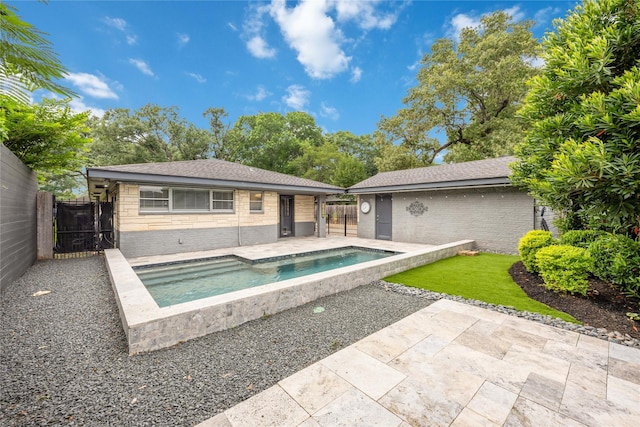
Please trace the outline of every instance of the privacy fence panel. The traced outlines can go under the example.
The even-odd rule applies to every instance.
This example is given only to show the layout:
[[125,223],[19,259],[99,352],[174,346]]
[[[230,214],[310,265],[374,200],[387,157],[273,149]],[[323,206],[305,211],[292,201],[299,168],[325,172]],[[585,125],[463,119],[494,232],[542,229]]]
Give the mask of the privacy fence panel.
[[334,235],[357,236],[357,211],[358,207],[355,205],[327,205],[325,210],[327,225],[327,231],[329,235]]
[[35,262],[37,254],[37,227],[36,223],[37,183],[36,173],[26,166],[7,148],[0,143],[0,285],[0,291],[3,291],[18,278]]

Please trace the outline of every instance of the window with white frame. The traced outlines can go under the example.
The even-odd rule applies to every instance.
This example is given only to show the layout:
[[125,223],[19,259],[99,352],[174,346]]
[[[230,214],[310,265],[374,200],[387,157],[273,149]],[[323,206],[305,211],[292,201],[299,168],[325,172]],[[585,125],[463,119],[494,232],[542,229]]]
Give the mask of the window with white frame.
[[141,211],[154,212],[169,212],[169,189],[160,187],[140,187],[139,195],[140,209]]
[[250,212],[262,212],[263,210],[263,192],[252,192],[254,191],[250,192]]
[[234,190],[217,190],[185,188],[171,188],[161,187],[141,186],[139,189],[139,195],[140,211],[150,213],[173,212],[177,213],[186,212],[219,212],[232,213],[234,210]]

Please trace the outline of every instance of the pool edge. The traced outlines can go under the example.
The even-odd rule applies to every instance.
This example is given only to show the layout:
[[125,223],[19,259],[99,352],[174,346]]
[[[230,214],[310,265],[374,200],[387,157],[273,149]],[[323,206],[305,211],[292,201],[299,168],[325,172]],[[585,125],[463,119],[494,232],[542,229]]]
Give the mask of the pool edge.
[[166,348],[188,340],[233,327],[260,317],[277,313],[312,301],[324,296],[352,289],[390,275],[455,255],[459,251],[473,249],[475,243],[472,239],[455,242],[397,255],[356,265],[252,288],[172,306],[159,308],[140,280],[129,263],[118,249],[105,250],[105,258],[127,342],[130,355]]

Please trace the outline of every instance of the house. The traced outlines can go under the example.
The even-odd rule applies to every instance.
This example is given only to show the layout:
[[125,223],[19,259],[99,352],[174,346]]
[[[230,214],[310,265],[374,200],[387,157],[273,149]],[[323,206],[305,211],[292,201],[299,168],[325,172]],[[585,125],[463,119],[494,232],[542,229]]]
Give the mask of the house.
[[[359,215],[358,222],[358,237],[410,242],[438,244],[464,239],[474,239],[479,250],[516,254],[519,239],[529,230],[541,228],[541,212],[534,199],[525,192],[512,186],[509,180],[511,171],[508,165],[516,160],[513,156],[381,173],[348,188],[347,192],[358,196]],[[548,209],[545,222],[549,222],[550,211]]]
[[94,167],[87,169],[89,193],[92,197],[114,202],[114,224],[116,245],[126,257],[168,254],[274,242],[283,237],[325,235],[324,222],[320,221],[316,230],[316,220],[327,196],[345,193],[343,188],[310,180],[216,159]]

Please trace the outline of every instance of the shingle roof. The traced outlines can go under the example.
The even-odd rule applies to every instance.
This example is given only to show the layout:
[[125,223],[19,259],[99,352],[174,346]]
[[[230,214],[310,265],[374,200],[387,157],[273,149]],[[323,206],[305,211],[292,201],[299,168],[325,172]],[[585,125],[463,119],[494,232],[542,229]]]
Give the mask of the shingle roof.
[[511,171],[508,165],[516,160],[510,156],[461,163],[449,164],[381,173],[354,185],[348,189],[348,193],[362,193],[366,190],[384,191],[386,189],[390,191],[398,191],[425,188],[440,188],[456,186],[488,185],[495,184],[506,184]]
[[198,160],[106,166],[88,168],[88,178],[102,178],[126,181],[146,181],[176,183],[188,184],[188,182],[205,184],[209,181],[213,184],[221,185],[227,183],[231,186],[235,186],[240,183],[246,184],[245,187],[250,187],[253,183],[257,188],[274,187],[287,187],[314,190],[315,192],[340,193],[344,192],[343,188],[307,179],[216,159]]

